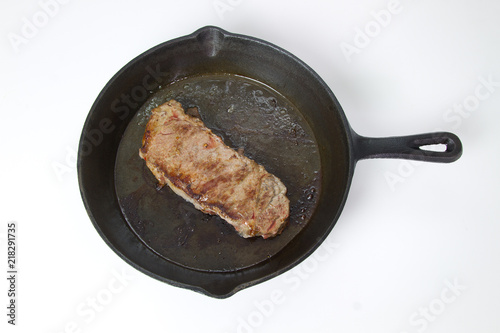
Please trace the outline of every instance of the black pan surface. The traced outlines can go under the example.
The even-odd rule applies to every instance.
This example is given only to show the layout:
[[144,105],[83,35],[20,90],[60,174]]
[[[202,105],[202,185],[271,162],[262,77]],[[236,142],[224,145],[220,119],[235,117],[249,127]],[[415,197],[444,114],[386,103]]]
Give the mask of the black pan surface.
[[[190,35],[166,42],[143,53],[121,69],[102,90],[89,113],[81,135],[78,158],[78,175],[82,198],[91,220],[104,241],[122,258],[140,271],[167,283],[197,291],[213,297],[225,298],[240,290],[276,276],[298,264],[313,252],[327,236],[337,221],[346,200],[355,165],[358,160],[370,158],[401,158],[440,162],[452,162],[460,157],[462,150],[460,140],[452,133],[436,133],[388,138],[368,138],[357,135],[350,127],[338,102],[328,87],[314,71],[290,53],[270,43],[251,37],[229,33],[216,27],[205,27]],[[243,239],[226,223],[219,218],[201,213],[167,188],[158,189],[154,178],[138,155],[145,124],[152,108],[171,98],[175,98],[186,108],[198,114],[209,128],[222,137],[225,143],[265,166],[267,170],[281,178],[287,187],[291,205],[290,223],[282,234],[272,239]],[[445,144],[446,152],[433,152],[420,149],[428,144]]]
[[[124,216],[132,229],[143,242],[163,258],[189,268],[208,271],[232,271],[252,266],[269,258],[281,250],[306,225],[316,206],[320,187],[320,155],[312,130],[296,108],[283,96],[271,88],[253,80],[229,74],[213,74],[186,78],[168,85],[150,97],[129,124],[120,142],[115,167],[115,184],[117,196]],[[235,232],[234,228],[218,217],[200,212],[167,187],[158,190],[156,180],[138,154],[147,121],[153,108],[171,99],[181,102],[186,110],[193,110],[213,132],[222,137],[227,145],[243,151],[245,155],[262,165],[270,172],[278,176],[287,186],[287,195],[291,202],[289,223],[280,237],[265,240],[261,238],[244,239]]]

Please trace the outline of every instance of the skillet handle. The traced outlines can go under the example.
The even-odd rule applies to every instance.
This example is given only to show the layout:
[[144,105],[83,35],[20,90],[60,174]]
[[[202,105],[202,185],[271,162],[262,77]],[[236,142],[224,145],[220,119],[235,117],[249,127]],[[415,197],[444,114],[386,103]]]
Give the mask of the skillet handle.
[[[353,132],[354,145],[355,155],[357,160],[376,158],[391,158],[415,160],[431,162],[448,163],[456,161],[462,154],[462,144],[459,138],[454,134],[447,132],[439,132],[395,137],[377,138],[363,137]],[[447,146],[445,151],[433,151],[422,149],[426,146],[440,144]]]

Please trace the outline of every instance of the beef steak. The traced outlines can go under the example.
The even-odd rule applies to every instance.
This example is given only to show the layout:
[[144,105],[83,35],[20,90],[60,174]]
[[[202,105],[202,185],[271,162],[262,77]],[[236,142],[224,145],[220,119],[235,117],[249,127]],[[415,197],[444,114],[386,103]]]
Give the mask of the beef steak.
[[280,179],[266,171],[264,167],[224,144],[221,138],[213,133],[200,119],[187,115],[178,101],[171,100],[154,109],[147,124],[139,154],[158,181],[161,186],[166,184],[177,194],[194,205],[198,209],[209,214],[216,214],[234,226],[239,235],[245,238],[259,236],[266,238],[278,235],[285,225],[289,215],[289,201],[286,195],[286,188]]

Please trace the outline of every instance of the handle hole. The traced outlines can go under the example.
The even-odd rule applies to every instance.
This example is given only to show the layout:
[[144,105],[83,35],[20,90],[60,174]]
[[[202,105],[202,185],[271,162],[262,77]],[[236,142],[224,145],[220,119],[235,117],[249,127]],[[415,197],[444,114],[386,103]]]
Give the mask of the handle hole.
[[446,152],[447,148],[447,145],[445,144],[431,144],[427,145],[424,145],[419,147],[420,151],[421,150],[436,152]]

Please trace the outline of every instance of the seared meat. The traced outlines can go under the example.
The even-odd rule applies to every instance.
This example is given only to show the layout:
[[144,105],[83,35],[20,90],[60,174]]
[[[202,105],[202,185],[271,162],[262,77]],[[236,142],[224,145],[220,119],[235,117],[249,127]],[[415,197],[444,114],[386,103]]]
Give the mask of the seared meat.
[[167,184],[174,192],[193,204],[198,209],[209,214],[216,214],[231,224],[242,237],[262,236],[264,238],[272,237],[280,233],[289,215],[289,201],[286,195],[286,188],[279,178],[269,173],[260,165],[224,144],[221,138],[214,134],[203,123],[200,119],[186,115],[180,103],[173,99],[154,109],[147,125],[139,154],[161,185]]

